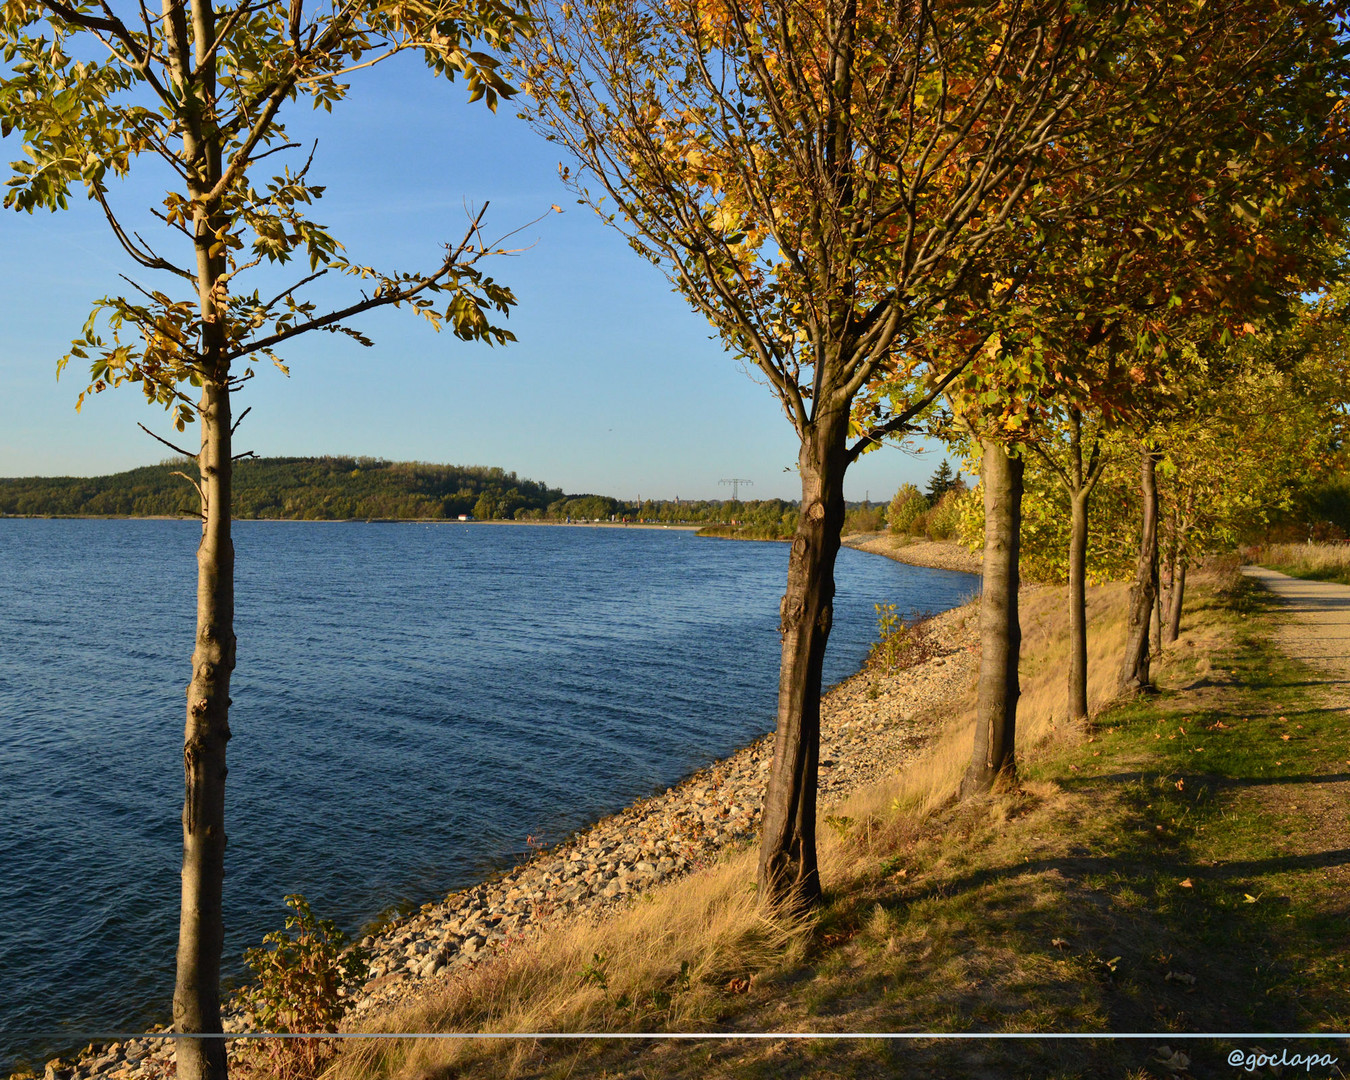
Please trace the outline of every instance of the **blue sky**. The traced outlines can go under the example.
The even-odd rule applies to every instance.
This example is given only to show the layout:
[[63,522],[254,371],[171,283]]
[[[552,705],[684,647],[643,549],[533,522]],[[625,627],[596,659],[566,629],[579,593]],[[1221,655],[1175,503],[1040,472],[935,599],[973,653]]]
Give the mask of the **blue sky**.
[[[402,312],[378,312],[355,323],[377,342],[371,350],[326,333],[287,346],[290,379],[269,367],[244,389],[235,408],[253,407],[237,436],[239,447],[265,455],[347,454],[502,467],[572,492],[592,491],[622,497],[726,498],[722,477],[751,478],[748,496],[798,499],[795,435],[768,389],[748,376],[660,274],[566,190],[557,178],[559,151],[518,120],[509,102],[494,114],[467,102],[463,85],[436,80],[409,57],[354,74],[350,96],[329,116],[293,106],[287,121],[291,136],[319,142],[310,179],[329,188],[313,214],[346,245],[350,258],[385,269],[417,270],[437,264],[443,243],[463,235],[466,205],[489,201],[488,234],[503,233],[546,215],[516,238],[529,249],[489,270],[514,289],[520,303],[507,324],[520,340],[503,348],[466,344]],[[58,384],[54,367],[98,296],[126,290],[119,273],[153,283],[123,256],[98,213],[73,197],[70,212],[0,215],[0,475],[97,475],[161,460],[168,452],[138,429],[137,421],[170,436],[168,421],[129,387],[99,395],[74,412],[83,372],[70,369]],[[865,456],[850,472],[847,497],[886,500],[903,481],[926,482],[942,454],[914,457],[890,448]],[[163,197],[149,174],[114,192],[125,222],[155,240],[162,231],[144,209]],[[340,282],[313,295],[338,305],[354,298]],[[0,145],[6,163],[22,154],[12,136]]]

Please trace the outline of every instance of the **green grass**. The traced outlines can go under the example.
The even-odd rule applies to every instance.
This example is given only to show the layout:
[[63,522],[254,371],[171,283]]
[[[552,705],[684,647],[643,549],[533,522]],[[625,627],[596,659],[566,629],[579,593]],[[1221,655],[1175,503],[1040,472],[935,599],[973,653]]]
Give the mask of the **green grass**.
[[783,525],[708,525],[699,529],[695,535],[702,537],[728,538],[746,540],[785,541],[793,539],[794,527]]

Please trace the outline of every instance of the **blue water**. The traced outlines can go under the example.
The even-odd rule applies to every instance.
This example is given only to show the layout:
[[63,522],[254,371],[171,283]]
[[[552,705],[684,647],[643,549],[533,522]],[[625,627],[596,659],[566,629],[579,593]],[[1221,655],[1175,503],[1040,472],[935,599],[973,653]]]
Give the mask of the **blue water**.
[[[527,835],[553,841],[735,749],[773,727],[778,657],[777,609],[785,578],[787,545],[698,539],[688,532],[473,525],[242,522],[236,526],[238,648],[227,795],[226,968],[237,974],[242,950],[281,924],[284,894],[301,890],[318,911],[352,930],[398,901],[424,901],[470,882],[523,852]],[[165,1016],[172,989],[177,922],[184,696],[194,629],[196,527],[192,522],[0,520],[0,1071],[71,1044],[82,1032],[133,1029]],[[826,679],[835,682],[857,669],[875,632],[874,602],[895,603],[900,611],[939,611],[959,603],[978,586],[971,575],[921,569],[844,549]]]

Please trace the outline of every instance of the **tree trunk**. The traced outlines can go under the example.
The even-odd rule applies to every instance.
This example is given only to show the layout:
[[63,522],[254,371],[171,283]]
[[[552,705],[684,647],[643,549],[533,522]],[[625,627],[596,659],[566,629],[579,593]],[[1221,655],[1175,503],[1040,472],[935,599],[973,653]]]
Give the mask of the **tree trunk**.
[[782,648],[774,756],[765,798],[758,877],[759,896],[766,908],[800,910],[819,904],[821,897],[815,838],[822,663],[831,626],[835,566],[845,511],[843,488],[846,459],[847,413],[816,420],[803,438],[799,456],[802,498],[798,527],[790,550],[787,589],[780,606]]
[[1181,605],[1185,598],[1185,551],[1177,561],[1177,566],[1172,575],[1172,601],[1168,606],[1168,622],[1164,635],[1164,639],[1169,645],[1176,641],[1181,631]]
[[[229,389],[217,381],[206,381],[199,408],[202,433],[200,467],[204,522],[198,553],[197,627],[192,680],[188,688],[184,754],[185,786],[181,904],[176,986],[172,1005],[176,1032],[220,1034],[220,969],[224,935],[222,901],[225,846],[224,803],[230,677],[235,664],[234,607],[234,556],[231,538],[231,446]],[[182,1080],[218,1080],[226,1076],[225,1042],[217,1037],[176,1039],[177,1076]]]
[[1155,652],[1159,651],[1165,639],[1167,614],[1170,610],[1175,581],[1177,561],[1179,550],[1179,527],[1178,508],[1174,503],[1167,518],[1165,532],[1166,541],[1163,555],[1164,545],[1160,544],[1160,582],[1158,607],[1159,613],[1159,636],[1155,641]]
[[1138,693],[1150,688],[1150,649],[1149,634],[1157,587],[1157,509],[1156,466],[1160,456],[1156,451],[1146,449],[1141,456],[1141,489],[1143,512],[1140,547],[1134,582],[1131,586],[1127,624],[1127,643],[1119,683],[1120,691]]
[[1003,444],[986,438],[982,442],[985,527],[985,538],[980,625],[982,653],[979,677],[975,742],[971,762],[961,786],[962,798],[989,791],[1000,775],[1015,776],[1015,725],[1019,693],[1018,664],[1021,637],[1018,613],[1020,514],[1024,463],[1020,457],[1011,457]]
[[1083,488],[1070,495],[1071,511],[1071,528],[1068,565],[1068,592],[1070,649],[1068,679],[1069,720],[1087,719],[1088,714],[1087,677],[1086,584],[1086,558],[1090,489]]
[[1162,625],[1163,621],[1162,604],[1162,593],[1161,588],[1155,585],[1154,592],[1154,604],[1150,618],[1150,656],[1160,656],[1162,649]]
[[178,1080],[227,1080],[227,1057],[220,1016],[220,970],[224,936],[222,900],[226,840],[224,814],[230,678],[235,665],[234,604],[234,554],[231,537],[232,495],[232,432],[229,364],[223,360],[226,290],[220,287],[227,267],[220,239],[229,229],[220,201],[208,202],[206,196],[222,175],[222,137],[211,111],[216,102],[215,68],[208,52],[216,36],[213,0],[190,0],[191,35],[186,27],[184,5],[165,5],[171,32],[174,76],[183,98],[183,153],[189,164],[188,185],[194,200],[193,235],[202,326],[200,348],[202,391],[198,409],[202,437],[198,464],[203,527],[198,552],[197,624],[192,679],[188,688],[184,751],[185,788],[179,941],[173,1009],[174,1031],[191,1036],[174,1040]]
[[1167,625],[1165,631],[1165,639],[1169,644],[1178,638],[1183,608],[1188,558],[1185,537],[1194,509],[1195,493],[1193,489],[1188,492],[1184,514],[1180,512],[1174,513],[1173,544],[1173,562],[1172,589],[1169,599]]

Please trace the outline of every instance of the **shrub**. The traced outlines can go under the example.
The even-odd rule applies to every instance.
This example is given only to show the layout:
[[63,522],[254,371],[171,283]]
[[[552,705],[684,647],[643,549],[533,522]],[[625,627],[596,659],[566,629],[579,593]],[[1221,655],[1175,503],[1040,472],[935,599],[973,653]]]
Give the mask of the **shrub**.
[[[250,1028],[279,1034],[332,1033],[349,1008],[351,996],[344,997],[344,989],[361,985],[368,975],[368,962],[359,949],[347,948],[348,938],[332,921],[316,919],[303,895],[293,893],[284,900],[294,913],[286,917],[284,929],[265,935],[262,947],[246,950],[244,957],[256,980],[239,991],[235,1000],[246,1012]],[[243,1064],[251,1073],[281,1080],[313,1080],[333,1051],[332,1041],[319,1038],[249,1040],[242,1054]]]
[[903,484],[892,499],[887,512],[887,522],[892,532],[898,534],[913,534],[919,531],[915,527],[916,520],[928,510],[928,501],[914,484]]
[[883,513],[879,507],[872,507],[866,505],[847,512],[843,529],[844,534],[861,533],[869,533],[878,531],[884,526]]
[[918,617],[907,622],[896,613],[895,604],[873,604],[877,614],[879,640],[870,647],[867,666],[889,673],[913,667],[933,657],[936,653],[931,631],[931,620]]
[[964,490],[949,489],[941,498],[928,515],[926,525],[926,533],[931,540],[948,540],[956,536],[961,519],[961,500]]

